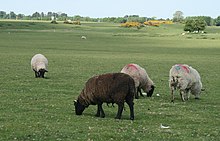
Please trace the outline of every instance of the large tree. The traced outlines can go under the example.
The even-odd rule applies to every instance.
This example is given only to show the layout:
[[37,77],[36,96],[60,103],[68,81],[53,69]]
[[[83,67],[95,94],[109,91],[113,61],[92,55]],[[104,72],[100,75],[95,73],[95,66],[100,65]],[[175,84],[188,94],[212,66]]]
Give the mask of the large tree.
[[186,17],[185,19],[186,21],[190,19],[197,19],[202,20],[206,22],[207,26],[209,26],[213,25],[213,19],[209,16],[189,16],[191,17]]
[[184,19],[183,12],[181,11],[176,11],[173,15],[173,22],[182,22]]
[[16,15],[12,10],[9,14],[9,19],[16,19]]
[[17,17],[17,19],[22,19],[26,16],[23,14],[18,14]]
[[7,14],[5,13],[7,12],[1,11],[0,12],[0,18],[3,19],[5,18]]
[[194,32],[198,32],[198,33],[203,30],[205,29],[206,25],[207,25],[205,21],[199,18],[195,19],[189,18],[191,19],[187,19],[185,23],[184,30],[185,31]]
[[40,19],[41,17],[40,13],[38,12],[36,12],[32,14],[32,18]]
[[216,26],[220,26],[220,16],[218,16],[215,20],[215,24]]

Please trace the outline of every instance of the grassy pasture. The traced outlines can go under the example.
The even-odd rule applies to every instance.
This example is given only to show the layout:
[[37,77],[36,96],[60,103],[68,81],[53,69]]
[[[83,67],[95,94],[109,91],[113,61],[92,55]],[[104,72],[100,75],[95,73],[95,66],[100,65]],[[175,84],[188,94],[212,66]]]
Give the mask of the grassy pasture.
[[[175,141],[182,140],[220,140],[219,134],[220,132],[220,103],[219,90],[220,78],[219,74],[220,66],[220,28],[214,27],[208,27],[206,30],[207,34],[191,34],[181,35],[183,29],[182,25],[165,25],[158,27],[148,27],[138,30],[134,28],[121,28],[118,24],[100,23],[84,23],[80,26],[72,25],[67,25],[60,23],[55,25],[45,22],[33,22],[0,21],[0,95],[1,99],[0,114],[0,140],[71,140],[134,140],[171,140]],[[114,120],[117,110],[117,106],[113,107],[107,107],[104,103],[103,108],[107,117],[103,118],[94,117],[96,110],[96,106],[91,106],[85,110],[82,116],[75,116],[73,106],[73,100],[76,99],[88,78],[94,75],[110,72],[118,72],[124,65],[129,63],[136,63],[145,68],[149,75],[156,85],[155,94],[150,98],[141,98],[135,101],[135,119],[132,123],[129,119],[129,108],[125,104],[125,110],[121,120]],[[171,66],[177,63],[185,63],[190,65],[197,69],[200,73],[204,87],[207,90],[201,94],[201,100],[194,100],[193,96],[185,103],[181,102],[180,96],[176,94],[175,104],[170,102],[170,94],[168,86],[168,73]],[[30,60],[35,53],[42,53],[49,59],[49,73],[46,74],[47,79],[38,79],[34,78],[34,73],[30,67]],[[170,126],[170,129],[161,129],[160,124]],[[81,40],[82,35],[86,36],[88,40]],[[159,93],[160,97],[155,96]]]

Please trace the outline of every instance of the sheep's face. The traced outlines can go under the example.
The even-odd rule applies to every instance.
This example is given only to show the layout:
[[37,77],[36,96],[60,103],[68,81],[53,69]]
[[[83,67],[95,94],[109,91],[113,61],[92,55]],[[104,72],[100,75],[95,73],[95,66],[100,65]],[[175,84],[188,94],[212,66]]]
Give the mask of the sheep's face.
[[147,97],[151,97],[154,91],[155,87],[154,85],[151,85],[149,89],[148,88]]
[[45,72],[49,72],[48,71],[44,69],[40,69],[38,73],[39,77],[45,78],[44,77]]
[[172,77],[169,81],[169,86],[174,88],[174,89],[178,88],[178,90],[181,86],[180,81],[181,83],[181,77],[179,76],[172,76]]
[[83,105],[77,100],[75,102],[74,100],[75,111],[76,115],[82,115],[82,114],[86,107]]

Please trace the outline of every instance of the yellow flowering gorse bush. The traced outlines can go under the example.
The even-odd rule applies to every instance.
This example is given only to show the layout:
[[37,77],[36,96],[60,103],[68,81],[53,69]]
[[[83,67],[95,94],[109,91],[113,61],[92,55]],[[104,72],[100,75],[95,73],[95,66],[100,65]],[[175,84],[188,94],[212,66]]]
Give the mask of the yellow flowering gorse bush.
[[122,24],[121,23],[121,27],[137,27],[141,26],[141,23],[137,22],[127,22]]
[[148,20],[150,21],[145,21],[144,23],[145,25],[154,26],[159,26],[161,24],[173,24],[173,22],[168,20]]

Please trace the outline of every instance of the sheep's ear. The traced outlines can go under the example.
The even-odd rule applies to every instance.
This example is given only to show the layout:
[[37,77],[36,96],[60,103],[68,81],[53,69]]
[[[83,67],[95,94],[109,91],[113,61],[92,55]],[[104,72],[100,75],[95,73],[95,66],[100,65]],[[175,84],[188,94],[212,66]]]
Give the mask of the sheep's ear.
[[77,100],[74,100],[74,105],[78,104],[77,103]]
[[48,70],[45,70],[45,72],[48,72]]

